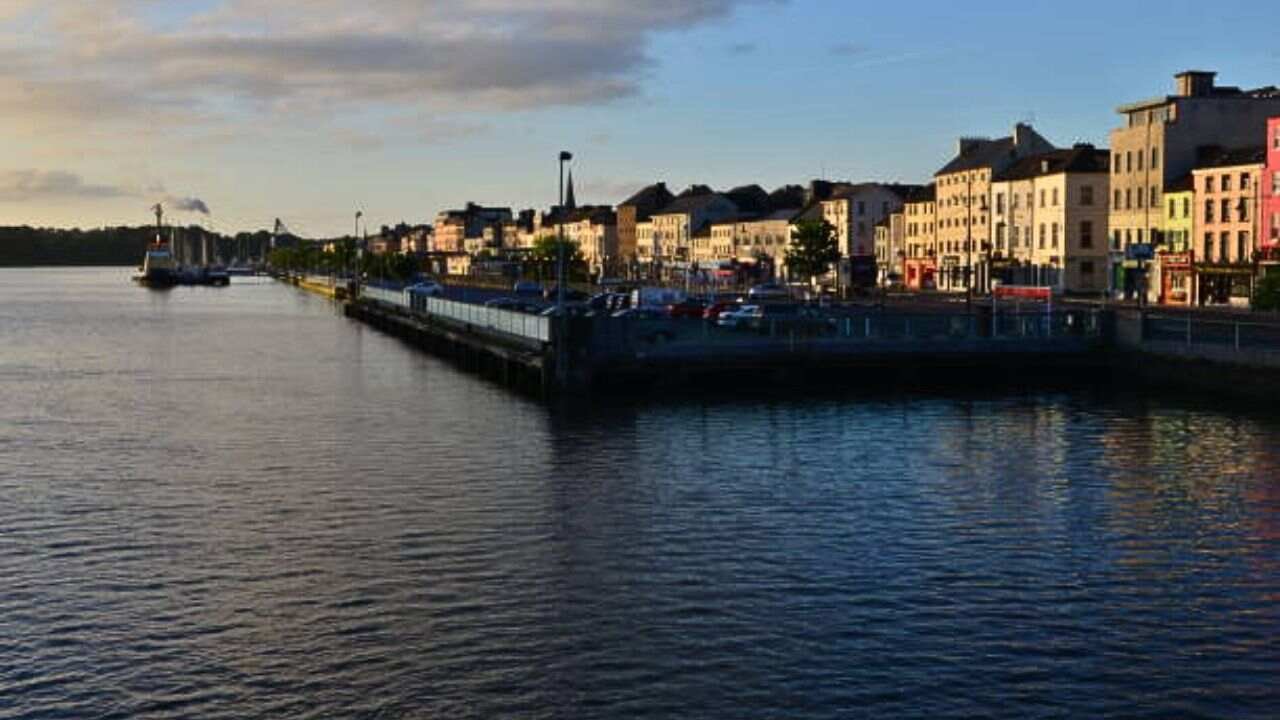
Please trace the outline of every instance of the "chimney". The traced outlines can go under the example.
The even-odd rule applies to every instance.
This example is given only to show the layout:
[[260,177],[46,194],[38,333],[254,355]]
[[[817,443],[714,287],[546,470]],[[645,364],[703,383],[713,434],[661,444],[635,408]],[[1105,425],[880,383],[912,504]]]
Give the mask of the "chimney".
[[1031,139],[1034,132],[1031,126],[1025,123],[1017,123],[1014,128],[1013,136],[1014,146],[1020,148],[1027,146],[1031,143]]
[[987,141],[987,138],[973,137],[962,137],[958,139],[957,152],[958,155],[963,156],[977,149],[983,143]]
[[1175,75],[1176,94],[1181,97],[1198,97],[1210,95],[1215,87],[1216,72],[1188,70]]

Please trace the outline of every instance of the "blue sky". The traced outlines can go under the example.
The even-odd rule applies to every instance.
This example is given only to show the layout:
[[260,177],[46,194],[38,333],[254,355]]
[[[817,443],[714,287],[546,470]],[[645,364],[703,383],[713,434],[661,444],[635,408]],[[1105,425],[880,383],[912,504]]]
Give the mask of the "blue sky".
[[0,135],[9,147],[0,156],[0,222],[87,226],[144,222],[149,202],[200,197],[214,209],[211,217],[187,217],[225,231],[268,226],[276,216],[301,232],[318,235],[346,231],[356,207],[376,224],[428,221],[436,211],[468,201],[542,207],[555,200],[556,154],[563,147],[574,151],[579,200],[612,204],[643,183],[663,179],[672,186],[803,183],[814,177],[921,182],[948,159],[958,135],[1005,135],[1016,121],[1029,120],[1054,143],[1105,142],[1118,104],[1171,91],[1173,73],[1188,68],[1219,70],[1222,83],[1246,86],[1280,84],[1280,58],[1269,48],[1271,19],[1258,2],[1072,3],[1027,2],[870,4],[816,0],[592,0],[375,0],[357,5],[340,0],[211,0],[157,3],[149,0],[0,0]]

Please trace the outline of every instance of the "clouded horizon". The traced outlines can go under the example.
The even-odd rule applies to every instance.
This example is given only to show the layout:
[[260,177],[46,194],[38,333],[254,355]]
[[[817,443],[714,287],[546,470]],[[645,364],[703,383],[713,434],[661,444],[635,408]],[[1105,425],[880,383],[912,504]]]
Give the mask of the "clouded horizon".
[[346,232],[358,208],[372,225],[429,221],[438,210],[472,201],[522,207],[554,202],[557,150],[573,149],[579,200],[612,204],[646,182],[777,185],[823,177],[923,182],[945,160],[958,135],[1006,133],[1015,121],[1028,120],[1059,145],[1085,139],[1104,146],[1116,104],[1167,92],[1174,72],[1194,65],[1220,70],[1227,85],[1280,84],[1280,67],[1253,3],[1170,3],[1157,33],[1136,33],[1143,11],[1085,1],[1068,16],[1009,2],[966,8],[940,2],[914,3],[910,11],[815,0],[371,0],[359,4],[336,0],[0,0],[0,217],[0,223],[91,227],[146,222],[150,203],[165,200],[180,218],[227,231],[268,227],[277,216],[297,232],[316,236]]

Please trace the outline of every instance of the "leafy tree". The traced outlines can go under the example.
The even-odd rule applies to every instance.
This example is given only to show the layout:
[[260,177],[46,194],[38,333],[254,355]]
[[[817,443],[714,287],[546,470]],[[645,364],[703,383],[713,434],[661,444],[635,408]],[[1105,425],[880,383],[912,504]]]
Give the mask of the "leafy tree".
[[567,240],[562,241],[555,235],[546,235],[536,240],[526,260],[526,273],[535,274],[541,281],[554,280],[557,276],[557,267],[561,242],[564,246],[566,275],[569,280],[576,278],[585,278],[587,271],[587,264],[577,244]]
[[1272,270],[1264,275],[1257,284],[1252,301],[1253,309],[1263,311],[1280,311],[1280,270]]
[[785,263],[791,276],[805,278],[811,283],[815,277],[825,274],[830,271],[832,264],[839,260],[840,255],[834,227],[825,220],[801,220],[792,232],[791,245],[786,249]]

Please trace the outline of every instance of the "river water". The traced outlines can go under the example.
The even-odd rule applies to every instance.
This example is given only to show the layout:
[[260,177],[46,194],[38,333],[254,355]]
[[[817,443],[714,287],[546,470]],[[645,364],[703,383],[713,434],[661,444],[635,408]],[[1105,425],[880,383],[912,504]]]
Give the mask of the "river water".
[[229,288],[148,292],[129,285],[127,270],[0,270],[0,717],[369,717],[735,717],[1276,717],[1280,698],[1280,421],[1227,408],[1145,399],[1101,389],[958,397],[826,394],[615,400],[550,407],[506,390],[341,317],[328,302],[266,280],[239,279]]

